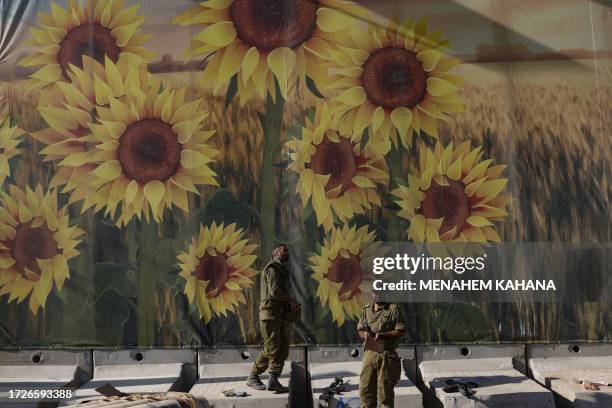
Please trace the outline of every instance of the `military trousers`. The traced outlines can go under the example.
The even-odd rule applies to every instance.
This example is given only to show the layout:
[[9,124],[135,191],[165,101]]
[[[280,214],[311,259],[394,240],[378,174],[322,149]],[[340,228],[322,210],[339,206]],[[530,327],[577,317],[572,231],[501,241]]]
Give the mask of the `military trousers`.
[[288,357],[290,340],[290,324],[280,317],[272,320],[260,320],[260,328],[263,339],[263,347],[262,351],[257,357],[252,369],[252,373],[261,374],[267,370],[272,375],[280,376],[283,369],[284,363]]
[[394,408],[394,388],[401,376],[401,360],[395,351],[385,351],[381,353],[370,350],[365,350],[363,358],[359,389],[361,405],[362,408],[376,408],[378,399],[381,408]]

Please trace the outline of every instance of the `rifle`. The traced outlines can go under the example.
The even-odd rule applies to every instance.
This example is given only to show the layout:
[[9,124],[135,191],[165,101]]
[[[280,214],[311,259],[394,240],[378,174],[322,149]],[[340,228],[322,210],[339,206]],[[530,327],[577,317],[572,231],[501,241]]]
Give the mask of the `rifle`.
[[477,392],[472,389],[474,388],[478,388],[478,384],[470,381],[465,382],[459,381],[452,379],[448,379],[445,381],[446,385],[443,389],[444,392],[449,393],[459,392],[460,394],[469,399],[473,395]]
[[335,377],[334,381],[327,387],[323,389],[323,393],[319,397],[319,401],[318,408],[325,408],[329,407],[329,403],[333,400],[334,394],[340,394],[346,391],[346,385],[351,381],[349,380],[345,382],[342,377]]

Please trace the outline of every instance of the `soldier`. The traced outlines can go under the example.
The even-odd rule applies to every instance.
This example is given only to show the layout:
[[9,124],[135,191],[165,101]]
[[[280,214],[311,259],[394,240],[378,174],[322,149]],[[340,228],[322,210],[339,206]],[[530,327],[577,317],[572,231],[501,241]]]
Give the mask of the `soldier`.
[[[263,270],[261,276],[261,294],[259,312],[260,328],[264,343],[262,353],[257,357],[247,381],[248,386],[258,390],[265,389],[279,393],[288,392],[288,388],[283,386],[278,380],[289,352],[289,348],[291,323],[299,318],[300,306],[289,294],[289,248],[285,245],[279,245],[273,251],[273,259]],[[270,378],[266,387],[258,376],[268,370]]]
[[362,308],[357,328],[359,335],[364,341],[364,352],[359,389],[362,408],[377,408],[377,398],[379,399],[381,408],[394,408],[394,387],[400,379],[401,371],[401,360],[396,351],[398,339],[405,334],[405,326],[403,318],[396,304],[382,302],[378,294],[374,294],[372,303]]

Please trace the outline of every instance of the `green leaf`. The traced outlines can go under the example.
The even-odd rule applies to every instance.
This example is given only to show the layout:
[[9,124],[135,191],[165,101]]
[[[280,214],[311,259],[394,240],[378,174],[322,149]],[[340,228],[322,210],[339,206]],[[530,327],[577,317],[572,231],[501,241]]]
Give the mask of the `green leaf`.
[[162,239],[157,245],[155,249],[155,279],[169,287],[173,287],[177,284],[176,277],[178,273],[177,259],[176,258],[181,249],[177,240],[169,239]]
[[228,106],[232,101],[237,92],[238,88],[237,81],[237,74],[235,74],[231,79],[229,84],[228,87],[225,99],[225,108],[229,107]]
[[323,99],[324,97],[320,92],[317,87],[316,84],[313,79],[308,76],[306,76],[306,85],[307,87],[310,91],[312,93],[317,97]]
[[215,193],[203,207],[201,221],[205,225],[209,225],[214,221],[218,223],[222,222],[226,225],[236,223],[239,228],[248,229],[252,224],[261,225],[261,220],[259,214],[252,206],[239,200],[228,189],[218,189]]
[[392,204],[384,205],[383,208],[396,211],[400,210],[401,208],[397,203],[393,202]]
[[289,160],[285,160],[277,163],[274,163],[273,166],[280,168],[286,169],[287,168],[289,164]]
[[309,119],[312,123],[314,121],[315,115],[316,112],[314,107],[310,107],[305,110],[305,117]]
[[302,221],[304,221],[311,217],[313,213],[313,210],[312,203],[309,201],[303,211],[302,216]]
[[127,298],[136,296],[136,291],[135,272],[130,264],[120,264],[109,262],[103,262],[92,265],[91,271],[94,288],[94,293],[98,295],[107,288],[114,287],[122,297]]

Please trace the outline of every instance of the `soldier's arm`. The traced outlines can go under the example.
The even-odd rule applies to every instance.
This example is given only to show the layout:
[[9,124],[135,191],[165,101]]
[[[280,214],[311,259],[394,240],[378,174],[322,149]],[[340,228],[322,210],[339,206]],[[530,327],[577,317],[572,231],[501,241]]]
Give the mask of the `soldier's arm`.
[[396,308],[393,313],[395,324],[394,330],[388,331],[387,332],[377,333],[376,339],[396,339],[405,335],[406,329],[403,317],[401,312]]
[[280,280],[283,278],[280,275],[273,267],[269,267],[266,271],[267,277],[266,281],[267,281],[269,297],[270,300],[282,302],[290,302],[291,300],[287,292],[286,294],[284,285],[282,285]]
[[358,334],[361,339],[365,340],[370,336],[368,332],[366,330],[362,329],[358,329]]
[[369,335],[367,331],[366,325],[365,322],[365,314],[362,309],[362,311],[359,318],[357,326],[358,334],[361,339],[366,340]]

